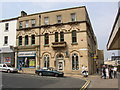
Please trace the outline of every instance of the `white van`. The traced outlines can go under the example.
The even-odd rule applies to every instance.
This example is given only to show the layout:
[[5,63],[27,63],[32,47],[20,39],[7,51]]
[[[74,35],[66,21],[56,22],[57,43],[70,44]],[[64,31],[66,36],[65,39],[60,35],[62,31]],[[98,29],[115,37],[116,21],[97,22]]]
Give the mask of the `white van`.
[[7,73],[14,72],[18,72],[18,69],[13,68],[11,65],[4,64],[0,64],[0,71],[5,72],[9,72]]

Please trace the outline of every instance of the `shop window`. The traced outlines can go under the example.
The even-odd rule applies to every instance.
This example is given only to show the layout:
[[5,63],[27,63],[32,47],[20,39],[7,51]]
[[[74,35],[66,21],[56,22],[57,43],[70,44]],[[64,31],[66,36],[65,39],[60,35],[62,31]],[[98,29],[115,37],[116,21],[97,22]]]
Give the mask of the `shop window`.
[[64,32],[60,32],[60,40],[61,42],[64,41]]
[[71,13],[71,20],[72,22],[76,21],[76,14],[75,13]]
[[9,23],[5,23],[5,31],[8,31],[9,27]]
[[34,27],[36,22],[35,19],[33,19],[31,20],[32,26],[33,27]]
[[78,70],[79,69],[79,65],[78,56],[77,54],[73,54],[72,57],[72,70]]
[[25,68],[31,68],[31,67],[35,68],[35,62],[36,64],[35,59],[35,57],[24,57],[26,58],[22,57],[20,59],[19,57],[19,62],[18,67],[21,63],[22,65],[22,67]]
[[22,36],[19,36],[19,41],[18,45],[21,46],[22,44]]
[[58,32],[55,32],[55,42],[58,42]]
[[35,43],[35,35],[32,35],[31,38],[31,44],[34,45]]
[[45,33],[45,45],[48,45],[49,43],[49,37],[48,33]]
[[44,67],[47,67],[48,69],[49,65],[49,60],[50,62],[49,57],[49,55],[45,55],[44,58]]
[[72,43],[76,43],[77,42],[76,31],[77,30],[73,30],[72,33]]
[[57,18],[57,23],[61,23],[62,22],[62,18],[61,15],[58,15]]
[[8,43],[8,36],[5,36],[4,39],[4,45],[7,45]]
[[28,35],[26,35],[25,38],[25,45],[28,45],[28,41],[29,43],[28,39]]
[[46,17],[44,19],[44,24],[47,25],[49,24],[49,19],[50,18]]

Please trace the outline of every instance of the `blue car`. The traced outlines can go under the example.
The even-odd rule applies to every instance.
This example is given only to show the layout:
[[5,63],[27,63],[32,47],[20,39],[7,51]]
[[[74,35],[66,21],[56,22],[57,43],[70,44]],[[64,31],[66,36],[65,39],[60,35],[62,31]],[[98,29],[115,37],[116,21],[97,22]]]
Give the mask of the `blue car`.
[[46,68],[42,68],[42,69],[35,70],[35,72],[37,75],[44,76],[49,76],[62,77],[64,76],[64,73],[63,72],[59,72],[59,71],[48,68],[44,69]]

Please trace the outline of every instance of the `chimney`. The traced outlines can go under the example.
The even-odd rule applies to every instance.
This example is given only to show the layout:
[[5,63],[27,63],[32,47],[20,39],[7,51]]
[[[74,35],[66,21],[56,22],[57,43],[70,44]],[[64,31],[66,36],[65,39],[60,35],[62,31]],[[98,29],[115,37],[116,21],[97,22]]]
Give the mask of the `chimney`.
[[27,16],[27,13],[25,11],[21,11],[21,15],[22,17]]

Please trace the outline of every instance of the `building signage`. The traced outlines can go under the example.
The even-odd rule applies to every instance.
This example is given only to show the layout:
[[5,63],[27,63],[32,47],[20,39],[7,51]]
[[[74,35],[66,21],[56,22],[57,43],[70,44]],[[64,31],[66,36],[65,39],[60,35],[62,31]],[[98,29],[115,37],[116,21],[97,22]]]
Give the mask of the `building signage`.
[[18,57],[26,57],[29,56],[27,57],[31,56],[35,56],[36,54],[36,52],[35,51],[32,51],[28,52],[20,52],[18,53]]

